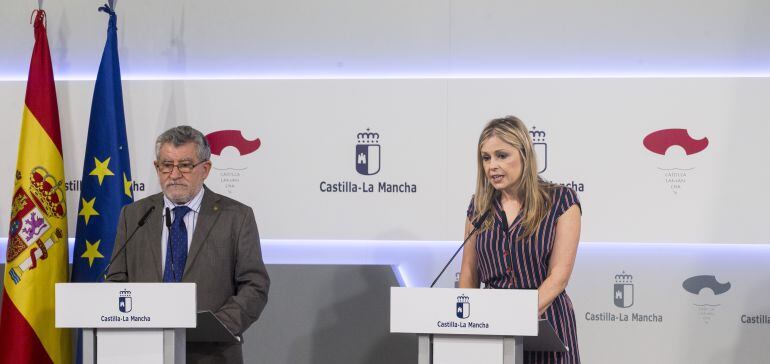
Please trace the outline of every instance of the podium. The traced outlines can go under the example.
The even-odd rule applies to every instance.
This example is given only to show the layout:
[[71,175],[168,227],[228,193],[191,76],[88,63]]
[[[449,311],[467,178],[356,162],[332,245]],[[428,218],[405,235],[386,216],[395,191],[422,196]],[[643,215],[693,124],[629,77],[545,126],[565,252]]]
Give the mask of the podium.
[[121,363],[185,363],[186,337],[186,328],[196,328],[196,285],[192,283],[56,283],[55,288],[55,327],[60,328],[82,328],[82,351],[84,364]]
[[538,295],[536,290],[480,289],[415,288],[392,287],[391,291],[390,308],[390,330],[394,333],[413,333],[418,335],[418,364],[486,363],[517,364],[523,363],[523,350],[563,352],[567,350],[549,323],[538,319]]

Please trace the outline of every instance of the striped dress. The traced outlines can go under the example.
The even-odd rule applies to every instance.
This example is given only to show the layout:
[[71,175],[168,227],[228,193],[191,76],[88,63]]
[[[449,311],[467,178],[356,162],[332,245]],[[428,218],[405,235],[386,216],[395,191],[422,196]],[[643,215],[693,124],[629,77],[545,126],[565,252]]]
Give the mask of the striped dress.
[[[552,192],[552,207],[540,225],[537,234],[524,242],[516,240],[523,230],[521,224],[522,214],[518,215],[510,227],[507,227],[507,218],[498,199],[493,205],[494,224],[491,228],[481,232],[476,236],[477,267],[480,280],[488,288],[523,289],[537,289],[546,278],[555,235],[555,228],[558,218],[570,207],[576,204],[581,207],[575,190],[557,185]],[[568,347],[569,351],[564,353],[548,352],[525,352],[524,363],[580,363],[576,331],[576,320],[572,304],[566,292],[561,292],[545,311],[544,316],[554,328],[557,334]],[[468,210],[469,219],[474,215],[473,200]]]

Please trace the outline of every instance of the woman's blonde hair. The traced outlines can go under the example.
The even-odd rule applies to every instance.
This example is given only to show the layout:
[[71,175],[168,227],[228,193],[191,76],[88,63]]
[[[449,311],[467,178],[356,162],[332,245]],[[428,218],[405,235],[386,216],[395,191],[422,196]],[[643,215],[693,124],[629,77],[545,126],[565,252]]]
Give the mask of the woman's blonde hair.
[[[500,192],[495,190],[489,182],[484,169],[481,152],[482,144],[494,135],[518,151],[522,161],[522,174],[516,185],[523,214],[521,224],[523,228],[520,239],[524,240],[537,232],[538,227],[551,207],[551,200],[550,195],[554,185],[541,179],[538,175],[538,168],[531,138],[528,129],[520,119],[514,116],[507,116],[491,120],[484,128],[479,138],[477,150],[477,183],[474,198],[474,213],[472,221],[476,222],[491,210],[495,199],[499,196]],[[489,212],[483,222],[482,230],[489,229],[493,223],[494,215]]]

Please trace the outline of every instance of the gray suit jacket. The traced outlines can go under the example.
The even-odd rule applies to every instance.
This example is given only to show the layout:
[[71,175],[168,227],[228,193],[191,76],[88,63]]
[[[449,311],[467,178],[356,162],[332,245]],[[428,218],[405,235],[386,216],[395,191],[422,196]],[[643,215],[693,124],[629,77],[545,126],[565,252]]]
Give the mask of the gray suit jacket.
[[[197,284],[197,310],[211,310],[234,333],[240,335],[258,318],[266,304],[270,281],[263,262],[257,225],[251,208],[230,198],[214,193],[206,188],[193,235],[182,279],[183,282],[193,282]],[[108,281],[131,282],[162,282],[161,251],[163,196],[159,193],[125,206],[121,211],[113,253],[116,258],[108,273]],[[187,345],[187,363],[239,363],[243,362],[241,344],[197,343]],[[125,243],[126,238],[137,226],[138,221],[151,206],[155,206],[145,225],[141,227],[120,255],[116,254]]]

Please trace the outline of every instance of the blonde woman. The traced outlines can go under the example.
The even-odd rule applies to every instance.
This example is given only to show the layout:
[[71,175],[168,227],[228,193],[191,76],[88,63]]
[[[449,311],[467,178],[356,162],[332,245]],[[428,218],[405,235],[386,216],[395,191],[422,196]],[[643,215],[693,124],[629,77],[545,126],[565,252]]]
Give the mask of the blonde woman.
[[483,281],[486,288],[515,289],[537,289],[539,296],[538,309],[541,316],[549,321],[569,349],[565,353],[547,352],[525,352],[524,363],[580,363],[574,310],[565,290],[574,265],[580,233],[581,209],[576,193],[572,189],[547,182],[539,178],[532,142],[526,126],[517,117],[507,116],[489,122],[480,135],[478,145],[478,171],[476,191],[467,213],[466,235],[473,229],[473,223],[480,224],[480,229],[464,248],[460,280],[460,287],[478,288]]

